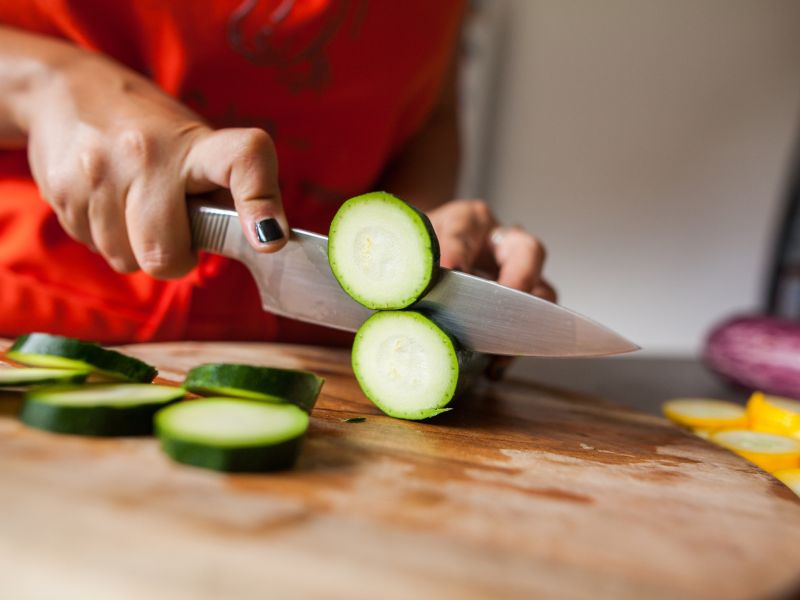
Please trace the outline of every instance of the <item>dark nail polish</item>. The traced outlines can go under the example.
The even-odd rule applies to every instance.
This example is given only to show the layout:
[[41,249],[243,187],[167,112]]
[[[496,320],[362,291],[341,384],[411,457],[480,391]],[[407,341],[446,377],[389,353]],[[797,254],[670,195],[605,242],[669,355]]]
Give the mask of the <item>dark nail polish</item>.
[[276,241],[282,239],[284,236],[283,232],[278,222],[275,218],[268,218],[258,222],[255,227],[256,233],[259,241],[264,244]]

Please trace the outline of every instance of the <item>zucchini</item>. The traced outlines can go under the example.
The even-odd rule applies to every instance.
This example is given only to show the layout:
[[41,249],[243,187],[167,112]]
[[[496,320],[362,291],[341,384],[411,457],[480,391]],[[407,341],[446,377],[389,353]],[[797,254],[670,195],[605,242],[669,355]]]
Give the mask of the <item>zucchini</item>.
[[365,307],[377,310],[393,310],[408,307],[426,293],[434,283],[438,271],[440,254],[438,242],[433,227],[425,214],[393,195],[383,192],[373,192],[349,199],[338,210],[331,223],[328,242],[328,259],[333,274],[345,292]]
[[74,370],[58,369],[36,368],[4,368],[0,370],[0,387],[19,387],[33,385],[61,383],[80,383],[85,381],[89,373],[87,370]]
[[193,368],[188,372],[183,386],[190,391],[199,395],[232,397],[276,403],[293,403],[309,413],[313,408],[324,381],[310,372],[240,364],[220,363],[210,363]]
[[425,315],[412,311],[386,311],[373,314],[357,331],[352,349],[352,367],[361,389],[369,399],[385,413],[393,417],[415,420],[430,418],[448,410],[450,404],[460,391],[470,384],[473,378],[486,364],[486,356],[460,349],[456,341]]
[[294,404],[273,404],[257,401],[227,398],[205,398],[178,403],[159,411],[155,418],[156,433],[166,454],[177,462],[219,471],[234,472],[258,472],[289,468],[294,464],[309,423],[309,415]]
[[103,347],[97,344],[60,336],[43,333],[32,333],[18,337],[7,353],[8,358],[25,365],[48,368],[86,370],[111,379],[135,382],[150,382],[156,377],[157,369],[140,360]]
[[44,386],[31,389],[25,394],[20,416],[22,422],[32,427],[53,432],[91,436],[121,436],[150,435],[153,430],[153,418],[158,409],[183,397],[186,393],[183,388],[150,384],[128,383],[96,383],[90,384]]

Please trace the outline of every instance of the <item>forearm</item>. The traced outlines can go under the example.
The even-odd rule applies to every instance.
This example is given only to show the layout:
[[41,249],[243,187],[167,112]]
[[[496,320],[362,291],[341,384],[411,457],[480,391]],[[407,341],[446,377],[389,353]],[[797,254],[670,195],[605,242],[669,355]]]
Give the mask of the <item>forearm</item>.
[[40,87],[65,63],[82,51],[71,45],[58,40],[17,30],[0,25],[0,148],[22,148],[26,145],[30,114],[33,109],[35,96]]

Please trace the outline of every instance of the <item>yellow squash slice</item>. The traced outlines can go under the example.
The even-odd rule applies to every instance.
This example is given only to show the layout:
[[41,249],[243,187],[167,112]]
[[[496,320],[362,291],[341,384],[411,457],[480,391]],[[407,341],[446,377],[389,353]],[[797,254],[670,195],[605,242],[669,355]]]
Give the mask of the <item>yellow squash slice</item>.
[[715,399],[697,398],[677,398],[665,402],[662,407],[665,416],[677,424],[695,430],[699,429],[710,430],[740,428],[747,427],[747,416],[744,407],[734,403]]
[[765,470],[769,472],[800,467],[800,441],[789,437],[778,435],[741,429],[733,429],[714,432],[710,437],[711,441],[740,455]]
[[691,430],[693,434],[705,440],[709,440],[712,433],[716,431],[715,429],[705,428],[692,428]]
[[795,468],[793,469],[786,469],[777,471],[772,474],[774,476],[792,490],[796,494],[800,497],[800,468]]
[[749,399],[747,406],[747,413],[750,423],[750,428],[755,431],[792,436],[800,433],[800,401],[774,396],[765,395],[761,392],[754,392]]

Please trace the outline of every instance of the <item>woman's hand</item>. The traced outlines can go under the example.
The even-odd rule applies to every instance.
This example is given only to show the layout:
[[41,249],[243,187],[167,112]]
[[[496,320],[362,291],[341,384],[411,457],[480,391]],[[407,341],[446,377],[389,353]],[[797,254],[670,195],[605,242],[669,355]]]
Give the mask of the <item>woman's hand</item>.
[[479,200],[456,200],[444,204],[428,213],[440,242],[442,266],[467,272],[480,271],[494,278],[503,285],[527,292],[552,302],[557,300],[555,289],[541,276],[547,252],[540,241],[520,227],[500,227],[486,203]]
[[[444,204],[428,213],[440,243],[441,258],[440,262],[443,267],[469,272],[478,271],[496,279],[501,284],[530,293],[552,302],[557,300],[556,290],[541,276],[547,252],[540,241],[520,227],[503,227],[499,225],[485,202],[478,200],[456,200]],[[512,360],[509,356],[497,356],[491,362],[485,374],[491,379],[500,379]]]
[[57,68],[37,77],[26,107],[19,111],[27,133],[29,161],[42,196],[51,204],[67,234],[100,253],[116,271],[124,273],[140,269],[157,278],[178,277],[188,272],[197,261],[192,251],[185,196],[227,188],[232,194],[246,236],[257,250],[271,252],[283,246],[288,229],[277,181],[277,161],[274,146],[268,134],[260,129],[210,129],[200,117],[157,88],[153,83],[107,58],[62,44],[64,55],[59,59]]

